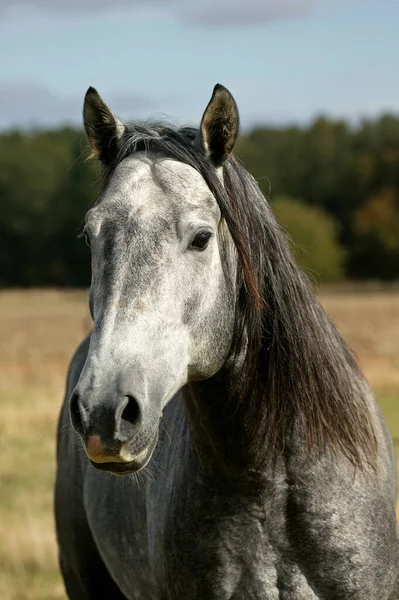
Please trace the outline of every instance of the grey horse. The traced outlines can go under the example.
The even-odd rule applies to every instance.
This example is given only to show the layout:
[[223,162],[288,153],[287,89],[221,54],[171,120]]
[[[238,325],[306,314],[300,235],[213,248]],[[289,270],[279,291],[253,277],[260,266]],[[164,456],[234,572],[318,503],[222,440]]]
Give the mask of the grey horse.
[[86,214],[83,233],[92,249],[92,279],[89,305],[94,324],[91,334],[78,348],[70,366],[65,400],[59,420],[55,509],[60,564],[68,596],[73,600],[314,600],[399,600],[396,463],[391,440],[383,417],[356,360],[317,301],[308,282],[294,262],[288,243],[255,181],[232,154],[240,127],[236,104],[229,91],[217,84],[198,129],[123,125],[91,87],[84,102],[84,124],[94,155],[102,163],[102,190],[94,206]]

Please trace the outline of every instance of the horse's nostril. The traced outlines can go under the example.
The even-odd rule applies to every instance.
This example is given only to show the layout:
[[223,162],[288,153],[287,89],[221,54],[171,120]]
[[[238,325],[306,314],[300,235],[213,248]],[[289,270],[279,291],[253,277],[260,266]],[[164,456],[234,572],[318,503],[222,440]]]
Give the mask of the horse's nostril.
[[130,396],[126,396],[127,402],[124,407],[121,414],[120,421],[119,430],[122,435],[129,437],[134,433],[136,425],[140,419],[141,413],[139,405],[137,401],[134,397]]
[[82,417],[79,405],[79,394],[75,392],[72,396],[70,402],[70,414],[73,426],[75,430],[79,433],[83,433],[83,424]]

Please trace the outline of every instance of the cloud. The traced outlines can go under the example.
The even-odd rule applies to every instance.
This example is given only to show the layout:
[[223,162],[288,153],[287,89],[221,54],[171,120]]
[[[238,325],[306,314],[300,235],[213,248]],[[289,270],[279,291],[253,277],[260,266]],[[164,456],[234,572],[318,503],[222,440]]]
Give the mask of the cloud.
[[306,15],[316,4],[316,0],[220,0],[217,2],[206,2],[201,4],[199,9],[197,3],[195,8],[185,12],[185,20],[192,23],[217,26],[240,26],[260,24],[277,19],[301,16]]
[[172,9],[176,20],[191,24],[220,26],[241,25],[255,25],[278,19],[305,15],[316,5],[317,0],[204,0],[200,2],[194,0],[39,0],[0,0],[0,12],[4,13],[14,8],[27,8],[44,11],[49,14],[73,14],[85,12],[94,16],[100,12],[110,12],[120,9],[132,11],[156,6],[158,10],[166,9],[169,14]]
[[111,11],[117,8],[132,8],[132,9],[150,4],[155,5],[169,5],[174,4],[173,0],[11,0],[0,0],[0,11],[5,11],[12,8],[21,7],[43,10],[54,13],[70,13],[86,11]]
[[[52,126],[62,123],[75,124],[82,124],[82,114],[83,96],[64,96],[39,85],[28,83],[6,83],[0,83],[0,127],[41,125]],[[106,100],[115,112],[122,118],[146,118],[155,105],[153,99],[140,95],[125,93],[117,93],[107,96]]]

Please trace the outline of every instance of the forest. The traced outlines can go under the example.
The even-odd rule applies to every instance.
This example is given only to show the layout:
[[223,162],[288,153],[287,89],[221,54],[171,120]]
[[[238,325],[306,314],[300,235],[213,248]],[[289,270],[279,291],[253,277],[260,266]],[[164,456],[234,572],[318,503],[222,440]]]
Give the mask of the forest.
[[[345,280],[394,280],[399,278],[399,116],[383,115],[373,120],[365,120],[356,125],[319,117],[309,125],[280,127],[260,126],[242,135],[235,152],[253,175],[272,204],[279,222],[292,238],[293,249],[301,265],[317,283]],[[0,134],[0,287],[88,286],[90,278],[90,261],[89,250],[77,234],[86,210],[97,197],[100,175],[99,166],[87,159],[89,152],[85,136],[81,130],[66,127],[56,130],[9,131]]]

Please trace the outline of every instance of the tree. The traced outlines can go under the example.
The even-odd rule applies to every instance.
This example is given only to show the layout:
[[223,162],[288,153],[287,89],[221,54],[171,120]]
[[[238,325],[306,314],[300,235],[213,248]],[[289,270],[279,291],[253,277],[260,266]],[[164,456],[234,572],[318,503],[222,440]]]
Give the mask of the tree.
[[332,217],[320,208],[308,206],[301,201],[287,197],[278,197],[273,204],[274,213],[280,225],[290,236],[293,250],[299,264],[311,277],[323,282],[337,281],[342,278],[344,273],[343,268],[344,252],[337,240],[337,226]]
[[399,191],[393,187],[388,187],[370,197],[364,206],[355,212],[353,228],[356,235],[356,241],[350,263],[351,270],[369,277],[392,279],[399,277]]
[[[268,198],[304,198],[301,208],[290,204],[291,213],[281,205],[282,217],[297,243],[296,251],[305,267],[320,274],[322,280],[330,280],[348,274],[353,278],[373,278],[394,279],[399,277],[397,241],[399,178],[399,118],[394,115],[383,115],[376,119],[363,121],[356,127],[324,117],[316,119],[309,126],[257,127],[240,137],[236,152]],[[86,141],[82,131],[66,127],[51,131],[12,131],[0,134],[0,286],[87,285],[89,277],[89,252],[82,241],[76,241],[77,229],[98,191],[99,169],[95,162],[87,162]],[[317,262],[330,255],[335,266],[333,273]],[[318,229],[325,231],[331,247],[318,250],[322,242]],[[303,217],[307,205],[320,210]],[[344,266],[342,248],[344,248],[346,260]]]

